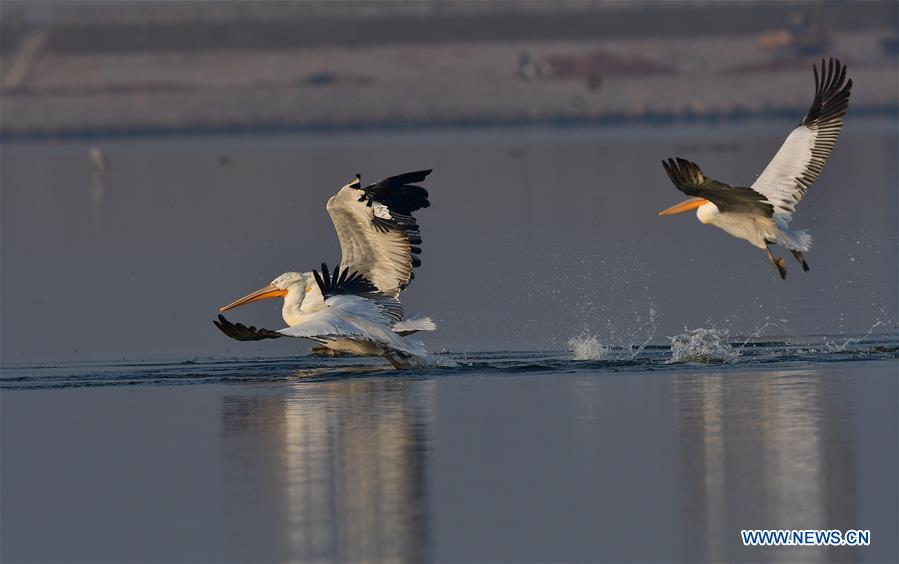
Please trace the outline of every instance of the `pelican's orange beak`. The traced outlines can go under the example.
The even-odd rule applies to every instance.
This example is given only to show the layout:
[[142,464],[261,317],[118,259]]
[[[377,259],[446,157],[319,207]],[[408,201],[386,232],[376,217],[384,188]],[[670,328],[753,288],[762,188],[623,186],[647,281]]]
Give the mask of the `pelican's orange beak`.
[[275,286],[269,285],[253,292],[227,305],[220,308],[220,313],[254,301],[271,298],[287,296],[288,291],[276,288]]
[[668,208],[662,211],[658,212],[658,216],[670,215],[685,212],[696,208],[708,202],[709,200],[702,198],[692,198]]

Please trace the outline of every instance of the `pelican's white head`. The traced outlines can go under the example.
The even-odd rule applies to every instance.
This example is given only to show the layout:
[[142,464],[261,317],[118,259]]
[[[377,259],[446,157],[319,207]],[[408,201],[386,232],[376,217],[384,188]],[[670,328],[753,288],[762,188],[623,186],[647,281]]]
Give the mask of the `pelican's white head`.
[[259,300],[278,297],[285,297],[285,309],[289,307],[298,309],[305,295],[310,289],[310,279],[314,285],[314,280],[311,274],[307,275],[302,273],[292,272],[287,272],[273,279],[269,285],[259,289],[219,309],[223,312]]
[[274,279],[270,285],[281,290],[289,290],[294,287],[301,286],[305,292],[306,282],[305,276],[301,273],[293,272],[286,272]]

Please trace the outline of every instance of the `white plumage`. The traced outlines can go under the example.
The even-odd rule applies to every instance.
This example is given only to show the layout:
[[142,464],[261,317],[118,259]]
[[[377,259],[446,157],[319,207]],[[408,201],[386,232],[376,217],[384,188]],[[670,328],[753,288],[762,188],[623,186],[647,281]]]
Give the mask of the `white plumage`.
[[361,341],[363,348],[374,354],[382,354],[380,348],[393,349],[414,356],[424,356],[426,352],[421,342],[401,336],[393,328],[394,323],[376,303],[368,299],[352,295],[336,295],[325,300],[319,310],[310,314],[304,322],[279,330],[282,335],[301,338],[309,338],[325,344],[334,344],[336,350],[340,350],[340,341]]
[[797,180],[808,170],[816,136],[816,132],[801,124],[791,132],[779,150],[753,184],[751,188],[764,195],[775,206],[774,216],[785,224],[790,221],[795,210],[795,206],[805,194],[805,190]]

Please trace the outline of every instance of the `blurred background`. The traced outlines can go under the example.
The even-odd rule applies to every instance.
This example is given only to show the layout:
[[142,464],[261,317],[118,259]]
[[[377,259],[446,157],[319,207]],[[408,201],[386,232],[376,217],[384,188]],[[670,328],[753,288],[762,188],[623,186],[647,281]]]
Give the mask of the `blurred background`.
[[[838,336],[895,329],[897,314],[897,54],[897,2],[642,1],[614,2],[484,1],[345,2],[3,2],[0,6],[0,198],[0,285],[3,362],[290,354],[308,348],[295,342],[234,343],[210,324],[219,307],[289,270],[303,271],[340,260],[337,239],[323,205],[357,171],[366,182],[414,169],[434,168],[426,183],[433,206],[418,213],[424,240],[423,264],[403,300],[408,310],[433,316],[441,327],[426,339],[431,350],[562,349],[576,335],[591,335],[611,346],[663,341],[687,327],[714,326],[737,336]],[[813,95],[812,63],[834,55],[847,64],[854,85],[846,126],[830,162],[799,208],[794,224],[815,234],[806,274],[788,256],[789,277],[781,282],[760,251],[690,217],[658,218],[655,213],[682,199],[658,162],[677,155],[696,161],[710,177],[749,186],[807,110]],[[234,311],[233,320],[280,328],[280,304],[262,302]]]

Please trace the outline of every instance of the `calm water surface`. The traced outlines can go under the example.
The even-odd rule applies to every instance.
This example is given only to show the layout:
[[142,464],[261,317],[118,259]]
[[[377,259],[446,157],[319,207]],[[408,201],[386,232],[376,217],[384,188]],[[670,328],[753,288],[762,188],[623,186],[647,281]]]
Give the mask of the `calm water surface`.
[[[669,347],[611,351],[604,360],[573,361],[570,353],[493,353],[437,356],[431,367],[397,373],[372,360],[299,358],[146,364],[96,363],[6,366],[2,381],[2,556],[4,561],[450,561],[895,561],[897,557],[897,336],[833,343],[820,341],[732,343],[739,356],[723,363],[672,363]],[[859,528],[872,530],[872,546],[865,548],[743,548],[739,543],[740,528]]]

